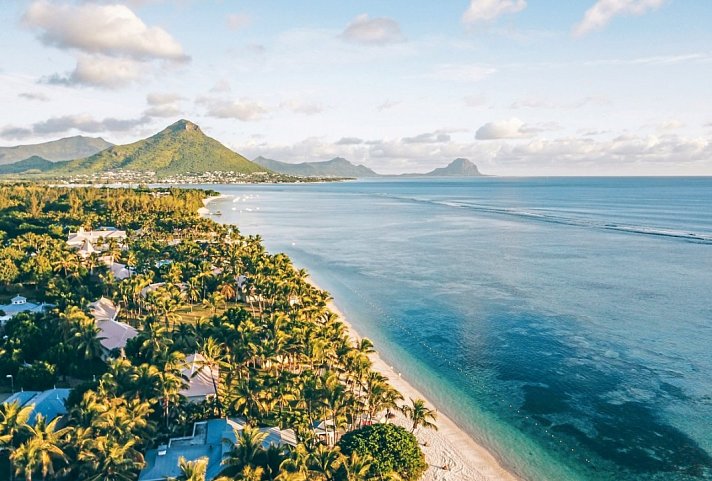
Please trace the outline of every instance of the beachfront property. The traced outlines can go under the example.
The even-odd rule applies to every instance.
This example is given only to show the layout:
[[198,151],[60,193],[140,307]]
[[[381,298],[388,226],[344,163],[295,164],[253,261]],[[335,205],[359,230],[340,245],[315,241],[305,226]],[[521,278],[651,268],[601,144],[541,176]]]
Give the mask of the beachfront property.
[[133,269],[123,264],[114,261],[113,256],[103,256],[98,259],[106,266],[113,275],[115,279],[119,280],[123,280],[128,278],[133,275]]
[[9,404],[17,402],[20,407],[32,406],[32,412],[28,421],[29,425],[34,426],[37,420],[37,416],[41,414],[47,422],[52,420],[59,416],[65,415],[67,411],[65,404],[71,390],[64,388],[56,388],[44,391],[22,391],[15,393],[5,400],[4,403]]
[[215,395],[215,388],[213,382],[219,383],[219,368],[215,367],[211,368],[203,364],[205,359],[199,352],[186,357],[185,367],[181,371],[181,376],[187,380],[187,385],[180,392],[189,402],[198,403],[203,401]]
[[123,350],[128,340],[138,335],[138,331],[130,325],[116,320],[120,309],[109,298],[101,297],[100,299],[89,304],[90,312],[95,321],[100,332],[98,336],[103,351],[103,358],[106,359],[114,352]]
[[36,303],[28,302],[24,296],[18,295],[11,299],[10,304],[0,305],[0,324],[3,324],[19,313],[24,312],[34,313],[35,312],[41,312],[50,305],[43,303],[38,304]]
[[114,238],[121,245],[127,236],[126,231],[120,230],[113,227],[101,227],[97,230],[87,231],[82,227],[80,227],[77,232],[70,232],[68,235],[67,244],[71,247],[79,249],[87,242],[94,245],[101,241],[106,242]]
[[[187,437],[171,438],[168,443],[147,451],[145,455],[145,466],[139,475],[138,481],[161,481],[178,478],[181,474],[178,464],[181,457],[189,461],[206,458],[208,463],[205,480],[210,481],[216,478],[226,467],[221,464],[230,451],[233,443],[237,441],[236,434],[246,427],[243,419],[213,419],[194,423],[192,435]],[[290,429],[282,430],[276,427],[259,428],[261,432],[268,433],[261,445],[266,448],[272,445],[283,445],[296,446],[297,442],[294,432]]]

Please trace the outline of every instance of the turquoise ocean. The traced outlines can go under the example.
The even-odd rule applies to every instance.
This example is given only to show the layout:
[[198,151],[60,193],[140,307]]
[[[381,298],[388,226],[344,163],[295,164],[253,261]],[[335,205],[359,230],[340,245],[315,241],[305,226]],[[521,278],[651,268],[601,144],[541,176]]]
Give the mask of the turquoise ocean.
[[306,267],[319,285],[331,292],[337,304],[360,333],[373,339],[381,355],[478,441],[485,445],[510,469],[530,481],[688,481],[712,479],[712,178],[541,178],[385,179],[339,183],[284,185],[208,186],[232,197],[210,203],[210,210],[223,212],[217,221],[237,224],[244,234],[260,234],[270,250],[288,253],[299,267]]

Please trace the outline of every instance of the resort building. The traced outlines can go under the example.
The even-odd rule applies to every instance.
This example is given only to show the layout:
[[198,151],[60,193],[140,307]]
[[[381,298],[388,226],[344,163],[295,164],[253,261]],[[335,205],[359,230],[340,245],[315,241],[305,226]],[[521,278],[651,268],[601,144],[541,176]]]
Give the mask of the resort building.
[[87,240],[91,244],[96,244],[101,240],[107,242],[112,239],[116,239],[121,245],[127,236],[126,231],[118,230],[113,227],[102,227],[97,230],[87,231],[81,226],[77,232],[69,232],[67,243],[70,247],[81,248]]
[[219,384],[219,370],[216,366],[211,371],[210,367],[203,365],[205,359],[199,352],[186,357],[186,365],[181,372],[182,377],[187,380],[187,387],[181,390],[180,394],[187,398],[189,402],[199,403],[215,395],[215,388],[213,384],[213,379]]
[[[181,456],[190,462],[205,457],[208,461],[205,480],[210,481],[216,478],[226,467],[221,464],[230,451],[233,443],[237,441],[236,434],[246,427],[243,419],[213,419],[206,421],[196,422],[193,427],[193,433],[190,437],[171,438],[168,443],[147,451],[145,455],[145,466],[139,476],[138,481],[161,481],[178,478],[181,474],[178,463]],[[276,427],[266,427],[259,430],[268,434],[262,444],[265,449],[272,445],[282,445],[297,446],[296,436],[292,430],[281,430]]]
[[102,256],[98,260],[108,267],[109,270],[113,275],[116,280],[122,280],[131,277],[133,274],[133,270],[125,265],[114,261],[113,256]]
[[55,388],[44,392],[34,391],[23,391],[15,393],[5,400],[4,403],[9,404],[16,402],[22,407],[28,406],[32,406],[32,412],[28,421],[28,425],[35,426],[38,414],[42,414],[46,421],[48,422],[59,416],[65,415],[67,411],[65,404],[71,390],[69,389]]
[[16,315],[22,312],[42,312],[48,305],[44,303],[39,304],[28,302],[26,297],[18,295],[11,299],[10,304],[4,305],[0,305],[0,324],[3,324]]
[[98,337],[104,352],[104,359],[108,358],[112,352],[120,351],[123,356],[123,350],[128,340],[138,335],[138,331],[133,327],[125,323],[116,320],[120,309],[108,298],[103,297],[89,305],[90,312],[95,321],[100,332]]

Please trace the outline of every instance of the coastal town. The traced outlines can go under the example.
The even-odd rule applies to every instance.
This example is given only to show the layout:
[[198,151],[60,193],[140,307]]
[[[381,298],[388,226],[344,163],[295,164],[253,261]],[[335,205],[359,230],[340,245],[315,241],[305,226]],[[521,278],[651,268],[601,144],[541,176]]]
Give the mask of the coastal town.
[[421,399],[405,399],[372,365],[373,344],[366,339],[355,340],[329,306],[329,295],[312,285],[284,254],[268,254],[258,236],[242,236],[235,226],[222,226],[198,214],[208,193],[196,190],[102,189],[18,185],[4,187],[0,193],[0,229],[4,233],[0,257],[0,297],[9,301],[1,307],[0,372],[6,392],[0,408],[0,471],[20,479],[91,480],[314,480],[419,479],[427,469],[445,470],[448,466],[428,467],[417,437],[419,432],[436,428],[436,413]]

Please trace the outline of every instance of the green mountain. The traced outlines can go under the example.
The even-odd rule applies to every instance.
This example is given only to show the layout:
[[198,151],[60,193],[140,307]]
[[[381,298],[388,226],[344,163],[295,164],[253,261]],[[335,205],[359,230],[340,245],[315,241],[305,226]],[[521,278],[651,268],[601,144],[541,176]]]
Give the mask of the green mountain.
[[186,120],[180,120],[151,137],[126,145],[117,145],[85,158],[73,160],[52,170],[53,175],[71,175],[96,173],[119,169],[141,172],[154,172],[160,177],[188,173],[199,173],[215,171],[230,171],[246,174],[265,171],[265,169],[229,149],[216,140],[205,135],[197,125]]
[[308,176],[329,177],[373,177],[380,176],[376,172],[362,165],[356,165],[343,158],[339,157],[326,161],[316,162],[305,162],[296,164],[288,163],[266,158],[260,156],[253,160],[255,163],[273,171],[282,174],[306,177]]
[[475,177],[484,175],[479,171],[477,166],[468,159],[461,158],[457,158],[445,167],[438,168],[426,173],[421,173],[401,174],[401,176],[412,177]]
[[38,156],[50,161],[60,161],[69,160],[92,155],[105,149],[114,145],[99,137],[95,138],[91,137],[77,136],[73,136],[53,141],[28,145],[21,145],[9,147],[0,147],[0,165],[9,164],[17,162],[34,156]]
[[20,174],[24,173],[28,174],[45,172],[59,165],[58,163],[52,162],[40,156],[33,156],[26,159],[10,164],[0,165],[0,175],[7,174]]

